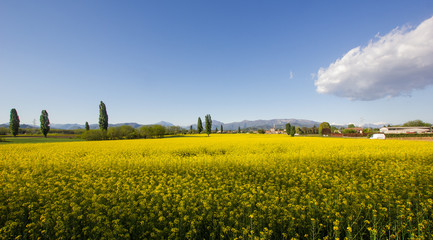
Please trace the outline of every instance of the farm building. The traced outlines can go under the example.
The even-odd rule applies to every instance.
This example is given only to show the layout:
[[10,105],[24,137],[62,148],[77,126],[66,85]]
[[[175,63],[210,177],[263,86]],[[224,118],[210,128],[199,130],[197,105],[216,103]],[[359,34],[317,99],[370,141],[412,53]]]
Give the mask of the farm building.
[[432,127],[382,127],[384,128],[380,128],[380,132],[387,134],[391,134],[408,133],[427,133],[432,131],[431,128]]

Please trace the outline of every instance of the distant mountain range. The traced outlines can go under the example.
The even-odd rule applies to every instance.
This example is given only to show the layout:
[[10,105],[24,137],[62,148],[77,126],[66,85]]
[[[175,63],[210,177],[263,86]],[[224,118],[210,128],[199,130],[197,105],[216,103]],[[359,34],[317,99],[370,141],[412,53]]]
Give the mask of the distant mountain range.
[[[274,119],[270,120],[252,120],[254,121],[246,120],[238,122],[225,123],[215,120],[212,121],[212,129],[218,128],[219,130],[221,125],[223,125],[224,130],[236,130],[240,127],[242,129],[250,128],[253,129],[269,129],[273,127],[280,128],[280,129],[285,128],[285,124],[289,123],[296,126],[301,127],[311,127],[315,126],[318,127],[321,123],[316,121],[301,119]],[[68,130],[77,129],[83,129],[86,127],[82,124],[51,124],[51,129],[64,129]],[[113,127],[125,125],[128,125],[134,128],[138,128],[144,125],[143,124],[133,123],[119,123],[117,124],[109,124],[109,127]],[[167,127],[175,125],[166,121],[161,121],[154,124],[145,124],[148,125],[161,125]],[[364,124],[363,127],[380,128],[385,124]],[[21,124],[19,128],[39,128],[39,126],[35,126],[23,124]],[[90,124],[90,129],[98,129],[100,125],[96,124]],[[191,125],[194,129],[198,128],[196,123],[188,126],[182,126],[186,129],[189,129]],[[0,124],[0,127],[4,127],[8,128],[9,123],[4,124]],[[347,123],[346,125],[333,125],[339,127],[347,127]],[[203,128],[205,124],[203,121]]]
[[[253,129],[269,129],[274,127],[277,128],[284,128],[287,123],[297,126],[302,127],[311,127],[316,126],[317,128],[320,124],[320,122],[310,120],[298,119],[274,119],[270,120],[253,120],[255,121],[245,120],[240,122],[224,123],[214,120],[212,122],[212,129],[216,128],[220,129],[222,123],[224,130],[236,130],[240,127],[242,129],[250,128]],[[197,128],[197,124],[192,124],[193,128],[195,129]],[[203,124],[204,126],[204,121]]]

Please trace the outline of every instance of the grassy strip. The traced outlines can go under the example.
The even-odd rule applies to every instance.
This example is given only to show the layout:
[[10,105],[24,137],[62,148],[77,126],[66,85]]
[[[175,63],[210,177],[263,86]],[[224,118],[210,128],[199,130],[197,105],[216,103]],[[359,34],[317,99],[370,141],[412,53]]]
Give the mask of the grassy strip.
[[0,144],[15,144],[34,143],[42,143],[61,142],[68,142],[83,141],[83,140],[78,138],[62,137],[64,138],[58,137],[46,137],[48,138],[40,137],[4,137],[0,142]]

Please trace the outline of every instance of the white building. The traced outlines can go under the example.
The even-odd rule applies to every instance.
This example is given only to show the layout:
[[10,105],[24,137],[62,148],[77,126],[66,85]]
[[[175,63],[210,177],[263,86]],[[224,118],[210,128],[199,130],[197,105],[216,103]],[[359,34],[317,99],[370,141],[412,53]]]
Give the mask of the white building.
[[387,134],[392,134],[409,133],[426,133],[431,132],[431,127],[382,127],[384,128],[380,128],[380,132]]

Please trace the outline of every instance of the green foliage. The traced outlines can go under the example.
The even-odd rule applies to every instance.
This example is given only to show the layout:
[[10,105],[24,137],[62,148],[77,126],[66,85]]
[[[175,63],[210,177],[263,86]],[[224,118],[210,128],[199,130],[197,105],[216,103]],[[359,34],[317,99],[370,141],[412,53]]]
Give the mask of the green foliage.
[[164,126],[158,125],[151,125],[149,126],[142,126],[140,129],[140,137],[145,138],[160,138],[164,136],[166,132],[166,128]]
[[122,125],[124,126],[112,127],[108,128],[107,134],[108,138],[113,140],[124,139],[133,139],[138,138],[139,135],[137,131],[132,126],[126,125]]
[[[71,136],[65,137],[54,137],[48,138],[36,136],[29,137],[21,136],[19,137],[5,137],[4,139],[6,144],[19,144],[40,143],[45,143],[66,142],[70,142],[83,141],[84,139],[80,137],[82,136],[76,137]],[[1,233],[0,235],[0,240],[1,238]]]
[[409,121],[403,124],[403,127],[428,127],[432,126],[432,124],[423,122],[422,120],[412,120],[414,121]]
[[82,133],[81,138],[90,141],[105,140],[106,138],[106,133],[104,131],[100,130],[90,130]]
[[258,129],[257,133],[258,132],[260,134],[265,134],[266,131],[263,129]]
[[88,122],[86,120],[85,126],[85,130],[88,131],[90,130],[90,127]]
[[370,128],[366,128],[361,131],[364,133],[370,134],[373,133],[373,130]]
[[333,126],[331,126],[331,133],[335,133],[339,132],[339,129],[337,127]]
[[203,127],[201,118],[199,116],[197,124],[197,130],[199,134],[203,131]]
[[311,133],[313,134],[317,134],[318,132],[318,130],[316,126],[314,125],[311,129]]
[[48,114],[46,110],[42,110],[40,118],[40,127],[41,133],[45,136],[43,137],[47,137],[47,135],[50,130],[50,122],[48,116]]
[[105,104],[101,101],[99,107],[99,126],[100,130],[102,130],[106,131],[108,127],[108,115],[107,113]]
[[286,130],[286,134],[289,135],[291,135],[291,124],[289,123],[288,122],[285,126]]
[[212,128],[212,120],[210,114],[207,114],[205,117],[205,126],[206,132],[208,136],[210,135],[212,131],[211,126]]
[[348,128],[355,128],[355,125],[354,124],[350,124],[349,123]]
[[238,133],[241,133],[241,129],[239,125],[238,129]]
[[296,127],[295,126],[291,126],[290,132],[290,136],[293,137],[294,137],[294,136],[296,132]]
[[179,126],[169,126],[164,128],[167,130],[165,130],[165,134],[170,135],[175,135],[182,134],[186,133],[186,130]]
[[10,132],[9,131],[8,129],[4,127],[0,127],[0,135],[6,135]]
[[343,132],[341,133],[346,134],[356,133],[358,132],[354,129],[345,129],[341,131]]
[[220,130],[221,128],[221,133],[223,133],[223,125],[221,123]]
[[296,128],[296,133],[300,135],[304,134],[303,130],[301,129],[303,128],[297,127]]
[[319,126],[318,133],[319,131],[319,135],[324,135],[322,132],[323,129],[325,128],[329,129],[330,132],[331,127],[329,123],[327,122],[322,122]]
[[194,132],[193,129],[192,125],[191,124],[189,133],[192,134]]
[[20,125],[20,121],[19,117],[15,108],[12,108],[10,114],[10,123],[9,128],[11,133],[14,137],[18,134]]

